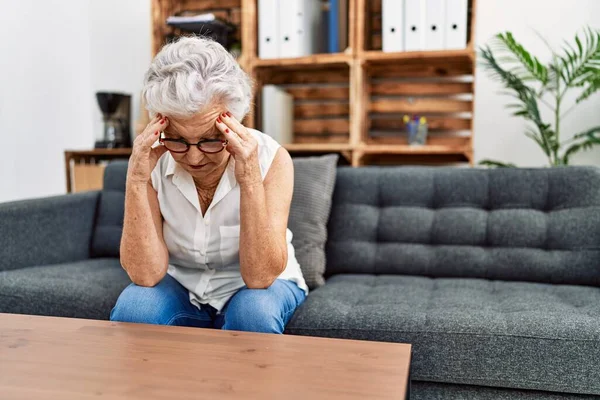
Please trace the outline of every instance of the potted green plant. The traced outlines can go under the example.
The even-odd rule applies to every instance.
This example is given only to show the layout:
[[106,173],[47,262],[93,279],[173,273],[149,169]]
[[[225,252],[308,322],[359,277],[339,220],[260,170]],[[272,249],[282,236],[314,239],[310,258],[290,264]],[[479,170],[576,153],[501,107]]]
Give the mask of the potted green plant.
[[[515,40],[511,32],[500,33],[487,45],[479,49],[479,57],[480,63],[492,78],[500,82],[507,89],[503,92],[513,97],[515,101],[508,105],[514,115],[524,118],[530,122],[524,134],[536,142],[547,157],[550,166],[568,165],[572,155],[600,144],[600,126],[592,127],[565,140],[561,139],[561,121],[579,104],[600,90],[600,31],[586,28],[581,35],[575,35],[574,44],[565,43],[560,53],[552,50],[552,60],[545,65]],[[542,119],[540,112],[540,104],[553,111],[553,121],[547,122]],[[576,89],[578,95],[574,104],[565,104],[565,93]],[[480,163],[489,166],[503,167],[516,165],[487,159]]]

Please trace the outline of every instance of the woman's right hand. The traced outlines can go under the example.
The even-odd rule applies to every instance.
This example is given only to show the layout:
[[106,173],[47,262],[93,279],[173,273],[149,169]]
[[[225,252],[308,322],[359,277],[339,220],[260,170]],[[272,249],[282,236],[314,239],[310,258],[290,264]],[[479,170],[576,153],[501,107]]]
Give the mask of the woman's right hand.
[[167,150],[163,145],[153,148],[151,147],[159,138],[160,133],[168,126],[169,122],[167,118],[158,115],[152,119],[143,132],[138,135],[134,140],[132,152],[128,165],[127,184],[145,184],[149,182],[152,170],[155,168],[159,159]]

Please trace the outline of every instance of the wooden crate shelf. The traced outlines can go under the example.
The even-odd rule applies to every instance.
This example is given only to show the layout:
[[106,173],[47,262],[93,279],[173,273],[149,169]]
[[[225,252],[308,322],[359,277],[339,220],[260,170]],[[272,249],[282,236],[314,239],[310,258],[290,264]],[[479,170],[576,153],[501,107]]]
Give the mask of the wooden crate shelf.
[[319,64],[311,65],[307,64],[289,65],[286,69],[276,68],[258,68],[254,69],[257,86],[256,116],[255,121],[258,130],[262,128],[260,87],[267,84],[277,84],[294,97],[294,142],[300,144],[350,144],[350,66],[346,63],[341,64]]
[[[237,26],[242,46],[242,54],[238,61],[256,83],[254,105],[244,122],[248,127],[261,128],[260,92],[263,85],[278,84],[294,97],[294,144],[284,145],[292,154],[337,152],[342,154],[354,165],[414,162],[472,162],[472,142],[475,62],[474,37],[476,0],[469,0],[468,35],[467,47],[461,50],[421,51],[387,53],[381,52],[381,14],[382,0],[349,0],[349,47],[345,52],[333,54],[317,54],[300,58],[258,59],[257,26],[258,0],[153,0],[154,42],[154,53],[158,52],[166,34],[178,33],[164,24],[167,16],[187,10],[213,12]],[[407,145],[403,114],[416,114],[427,118],[430,133],[427,145],[420,147]]]

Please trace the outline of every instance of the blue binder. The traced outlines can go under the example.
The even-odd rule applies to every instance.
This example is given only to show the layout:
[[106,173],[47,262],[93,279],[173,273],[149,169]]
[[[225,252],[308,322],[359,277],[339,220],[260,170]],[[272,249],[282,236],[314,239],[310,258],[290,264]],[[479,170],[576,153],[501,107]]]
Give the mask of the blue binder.
[[330,4],[328,18],[328,53],[336,53],[340,51],[339,34],[339,0],[330,0]]

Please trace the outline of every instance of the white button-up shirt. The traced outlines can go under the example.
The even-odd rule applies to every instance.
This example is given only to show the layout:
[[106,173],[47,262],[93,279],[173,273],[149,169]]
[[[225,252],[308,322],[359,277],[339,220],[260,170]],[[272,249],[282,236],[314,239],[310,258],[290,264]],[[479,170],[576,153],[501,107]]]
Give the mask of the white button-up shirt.
[[[172,276],[189,291],[190,300],[194,305],[209,304],[219,311],[235,293],[245,285],[241,276],[239,258],[240,214],[240,190],[234,175],[235,161],[231,157],[216,190],[212,201],[203,217],[198,196],[192,176],[175,161],[168,151],[159,160],[151,175],[152,184],[158,195],[158,199],[163,220],[163,235],[169,254],[168,273]],[[269,136],[255,130],[248,130],[257,139],[259,162],[262,178],[264,179],[280,145]],[[288,229],[286,234],[288,250],[288,260],[286,268],[279,278],[293,281],[308,294],[308,289],[305,282],[291,242],[292,232]]]

